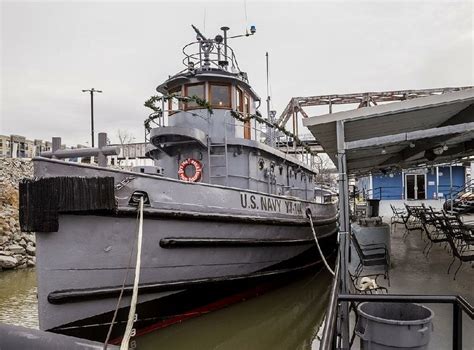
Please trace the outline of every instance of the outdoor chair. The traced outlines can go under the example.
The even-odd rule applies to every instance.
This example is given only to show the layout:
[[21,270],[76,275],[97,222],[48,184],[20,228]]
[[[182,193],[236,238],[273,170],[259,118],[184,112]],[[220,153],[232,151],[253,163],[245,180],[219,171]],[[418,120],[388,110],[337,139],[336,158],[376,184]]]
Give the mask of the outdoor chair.
[[464,262],[474,262],[474,239],[469,229],[464,226],[459,218],[455,216],[449,216],[443,212],[444,216],[444,223],[447,234],[448,242],[452,250],[453,258],[448,268],[448,274],[456,259],[459,259],[460,263],[454,274],[454,281],[456,276],[461,267]]
[[[357,238],[354,234],[351,234],[351,241],[359,258],[359,262],[355,270],[353,275],[357,281],[361,277],[377,276],[381,275],[388,280],[388,285],[390,286],[389,268],[390,266],[390,257],[386,245],[382,243],[378,244],[360,244]],[[375,273],[371,272],[367,273],[364,273],[364,269],[367,267],[374,267],[377,266],[383,266],[384,272],[382,273]]]
[[405,219],[407,215],[407,211],[401,208],[396,208],[394,205],[390,204],[391,209],[392,211],[392,215],[390,225],[391,223],[391,228],[396,228],[397,223],[398,224],[400,224],[404,225],[405,223]]
[[404,223],[406,231],[402,237],[403,239],[407,239],[406,238],[411,231],[420,231],[420,234],[424,233],[423,232],[423,228],[420,219],[419,219],[417,211],[423,208],[422,206],[410,206],[407,204],[405,204],[407,214],[404,218]]
[[448,240],[447,236],[440,221],[443,220],[443,214],[440,212],[435,212],[432,207],[426,208],[424,204],[422,204],[423,210],[419,210],[418,213],[425,233],[428,241],[423,250],[423,255],[424,253],[427,258],[434,244],[439,243],[446,243],[447,245]]

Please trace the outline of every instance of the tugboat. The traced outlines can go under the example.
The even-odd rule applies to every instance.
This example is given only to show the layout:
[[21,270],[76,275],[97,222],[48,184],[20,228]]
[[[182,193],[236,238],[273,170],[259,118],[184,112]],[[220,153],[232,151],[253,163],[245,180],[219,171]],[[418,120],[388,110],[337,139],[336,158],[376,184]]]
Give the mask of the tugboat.
[[[124,332],[131,300],[136,253],[138,204],[143,200],[143,238],[137,312],[134,324],[138,335],[223,306],[249,296],[249,291],[260,293],[263,289],[256,288],[321,263],[321,256],[315,248],[315,234],[327,256],[336,250],[337,203],[320,199],[321,190],[315,189],[315,169],[308,161],[310,156],[282,152],[282,129],[256,112],[260,99],[250,85],[246,73],[240,71],[234,52],[228,44],[227,27],[222,27],[223,34],[208,39],[194,26],[198,39],[183,48],[185,69],[156,87],[161,96],[152,98],[145,104],[155,110],[145,123],[149,142],[147,155],[154,160],[154,166],[139,166],[130,171],[57,159],[78,157],[61,150],[34,159],[35,178],[20,183],[20,216],[23,231],[37,231],[37,264],[39,319],[40,329],[104,342],[111,328],[112,343],[119,341]],[[287,133],[295,145],[298,136]],[[314,224],[314,236],[309,217]],[[263,123],[264,132],[257,127]]]

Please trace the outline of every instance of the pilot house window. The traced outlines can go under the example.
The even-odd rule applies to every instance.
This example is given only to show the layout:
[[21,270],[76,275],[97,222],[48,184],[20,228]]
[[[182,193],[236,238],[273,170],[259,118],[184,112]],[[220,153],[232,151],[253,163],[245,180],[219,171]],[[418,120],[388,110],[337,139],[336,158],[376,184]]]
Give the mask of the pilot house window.
[[[204,100],[205,98],[205,91],[204,84],[193,84],[191,85],[187,85],[185,88],[185,96],[190,97],[194,97],[194,96]],[[191,109],[202,108],[196,102],[192,101],[185,103],[185,109]]]
[[[176,113],[181,107],[181,104],[177,98],[170,98],[168,101],[168,109],[169,115]],[[181,96],[181,87],[177,88],[176,88],[169,91],[169,94],[172,95],[179,97]]]
[[230,85],[218,84],[210,84],[209,94],[210,98],[210,103],[212,107],[219,108],[231,108],[231,89]]

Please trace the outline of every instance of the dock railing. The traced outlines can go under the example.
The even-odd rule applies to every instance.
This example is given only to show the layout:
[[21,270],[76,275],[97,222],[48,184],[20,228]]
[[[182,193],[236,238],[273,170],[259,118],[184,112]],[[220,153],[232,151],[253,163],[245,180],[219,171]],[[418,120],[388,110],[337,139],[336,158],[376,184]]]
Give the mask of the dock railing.
[[451,304],[453,309],[452,324],[452,350],[461,350],[463,347],[463,311],[472,320],[474,320],[474,307],[464,297],[457,295],[415,295],[393,294],[347,294],[339,293],[340,272],[339,265],[339,254],[337,260],[334,280],[331,289],[330,300],[327,309],[322,338],[320,344],[320,350],[341,349],[347,349],[337,344],[338,337],[343,338],[341,331],[350,327],[341,327],[342,322],[349,322],[349,318],[343,319],[339,312],[339,304],[345,302],[373,302],[396,303],[415,303],[438,304]]
[[320,344],[320,350],[328,350],[336,348],[336,326],[337,320],[339,288],[340,268],[340,258],[338,253],[336,261],[335,269],[335,273],[332,284],[330,298],[326,314],[322,337]]

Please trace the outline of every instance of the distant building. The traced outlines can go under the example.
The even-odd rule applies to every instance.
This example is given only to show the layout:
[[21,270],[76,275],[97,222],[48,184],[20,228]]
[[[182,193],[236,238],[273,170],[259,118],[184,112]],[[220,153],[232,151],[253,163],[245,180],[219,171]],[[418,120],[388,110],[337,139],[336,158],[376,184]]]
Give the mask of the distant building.
[[0,135],[0,157],[11,157],[11,147],[10,143],[11,141],[11,137],[9,136],[4,135]]
[[46,151],[50,151],[52,147],[52,143],[49,141],[45,141],[37,139],[33,140],[29,140],[25,137],[21,135],[0,135],[0,157],[13,158],[32,158],[41,154],[39,153]]
[[25,158],[26,156],[26,151],[25,147],[26,143],[26,139],[24,136],[18,135],[12,135],[10,136],[11,154],[12,158]]

